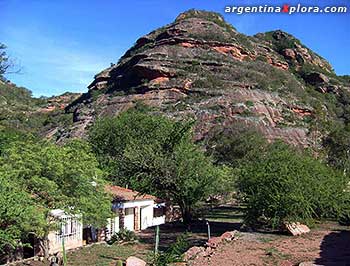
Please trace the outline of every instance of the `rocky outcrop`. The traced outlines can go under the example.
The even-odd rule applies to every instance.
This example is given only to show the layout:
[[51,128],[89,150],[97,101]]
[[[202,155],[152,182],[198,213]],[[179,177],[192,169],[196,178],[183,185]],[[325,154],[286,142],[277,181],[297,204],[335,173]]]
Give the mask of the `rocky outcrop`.
[[58,96],[53,96],[49,98],[46,99],[46,103],[45,106],[42,107],[37,110],[39,112],[48,113],[46,112],[51,112],[57,110],[63,110],[70,104],[75,100],[81,96],[81,93],[68,93],[68,92]]
[[[259,34],[252,37],[241,34],[233,27],[225,22],[221,16],[215,13],[193,10],[179,15],[173,23],[156,30],[137,40],[135,45],[116,63],[96,75],[94,80],[89,86],[89,91],[81,96],[66,108],[66,112],[73,113],[74,125],[62,132],[59,142],[69,137],[83,137],[88,127],[99,117],[109,115],[116,115],[140,102],[154,107],[155,113],[160,113],[175,119],[196,119],[195,134],[196,140],[205,139],[216,127],[226,127],[236,123],[254,127],[261,131],[269,140],[282,139],[295,145],[306,146],[312,145],[309,122],[314,118],[312,103],[305,89],[305,83],[293,73],[302,67],[305,62],[328,71],[332,71],[328,63],[303,45],[292,36],[281,31]],[[326,78],[319,76],[322,80],[326,83]]]
[[217,248],[225,244],[226,243],[233,241],[237,239],[237,231],[230,231],[223,233],[221,236],[217,237],[213,237],[209,239],[205,246],[196,246],[192,247],[184,253],[184,254],[183,258],[185,262],[189,262],[198,258],[199,257],[209,257],[214,253]]
[[304,77],[304,79],[305,81],[310,84],[313,85],[328,83],[329,82],[329,78],[325,75],[321,73],[313,72],[308,74]]

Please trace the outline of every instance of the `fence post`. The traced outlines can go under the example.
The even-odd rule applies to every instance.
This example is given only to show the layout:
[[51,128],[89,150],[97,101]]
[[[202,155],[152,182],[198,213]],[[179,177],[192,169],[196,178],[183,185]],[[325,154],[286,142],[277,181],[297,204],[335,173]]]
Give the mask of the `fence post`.
[[156,226],[155,242],[155,254],[158,254],[159,244],[159,225]]
[[208,240],[211,238],[210,225],[208,220],[206,220],[207,229],[208,233]]
[[67,259],[65,247],[65,240],[63,236],[62,241],[62,245],[63,259],[63,265],[65,266],[69,265],[67,263]]

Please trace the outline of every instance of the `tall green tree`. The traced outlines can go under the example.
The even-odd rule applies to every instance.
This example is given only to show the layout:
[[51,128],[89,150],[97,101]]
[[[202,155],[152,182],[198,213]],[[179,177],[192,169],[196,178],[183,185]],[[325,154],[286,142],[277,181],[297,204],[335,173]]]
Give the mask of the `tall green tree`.
[[136,110],[130,110],[114,118],[106,118],[99,121],[92,127],[89,136],[89,140],[102,166],[107,171],[114,182],[119,185],[127,185],[141,192],[154,194],[172,201],[180,206],[185,224],[189,223],[192,218],[194,205],[208,196],[217,186],[215,185],[225,172],[213,166],[211,158],[207,157],[202,150],[193,143],[191,136],[191,123],[175,122],[161,116],[152,115]]

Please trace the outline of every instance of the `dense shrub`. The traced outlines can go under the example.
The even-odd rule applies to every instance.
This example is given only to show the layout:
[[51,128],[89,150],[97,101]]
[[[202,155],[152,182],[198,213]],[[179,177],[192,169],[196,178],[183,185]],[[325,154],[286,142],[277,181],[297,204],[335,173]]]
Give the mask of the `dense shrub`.
[[183,254],[189,247],[188,238],[188,234],[184,234],[179,236],[176,240],[176,242],[171,245],[170,246],[165,252],[161,252],[153,256],[151,265],[158,266],[166,266],[170,264],[170,263],[181,262],[183,261]]
[[114,234],[111,238],[108,243],[111,244],[113,244],[117,242],[131,242],[137,240],[137,236],[136,236],[135,232],[125,229],[121,229],[120,231]]
[[300,222],[309,223],[315,219],[328,218],[336,218],[338,214],[343,197],[346,180],[343,175],[310,156],[296,151],[285,144],[279,143],[272,144],[261,156],[252,161],[246,163],[239,169],[238,183],[238,187],[247,205],[245,216],[245,221],[247,225],[255,227],[264,227],[276,229],[280,228],[285,222]]

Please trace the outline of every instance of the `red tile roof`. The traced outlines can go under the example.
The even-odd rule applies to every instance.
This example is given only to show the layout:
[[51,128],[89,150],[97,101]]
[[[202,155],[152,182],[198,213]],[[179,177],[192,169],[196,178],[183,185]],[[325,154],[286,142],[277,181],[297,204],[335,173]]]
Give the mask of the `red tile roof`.
[[114,186],[108,185],[110,186],[106,186],[106,191],[112,194],[114,198],[114,200],[121,201],[126,201],[145,200],[154,200],[158,199],[154,196],[146,194],[142,194],[136,191],[118,186]]

